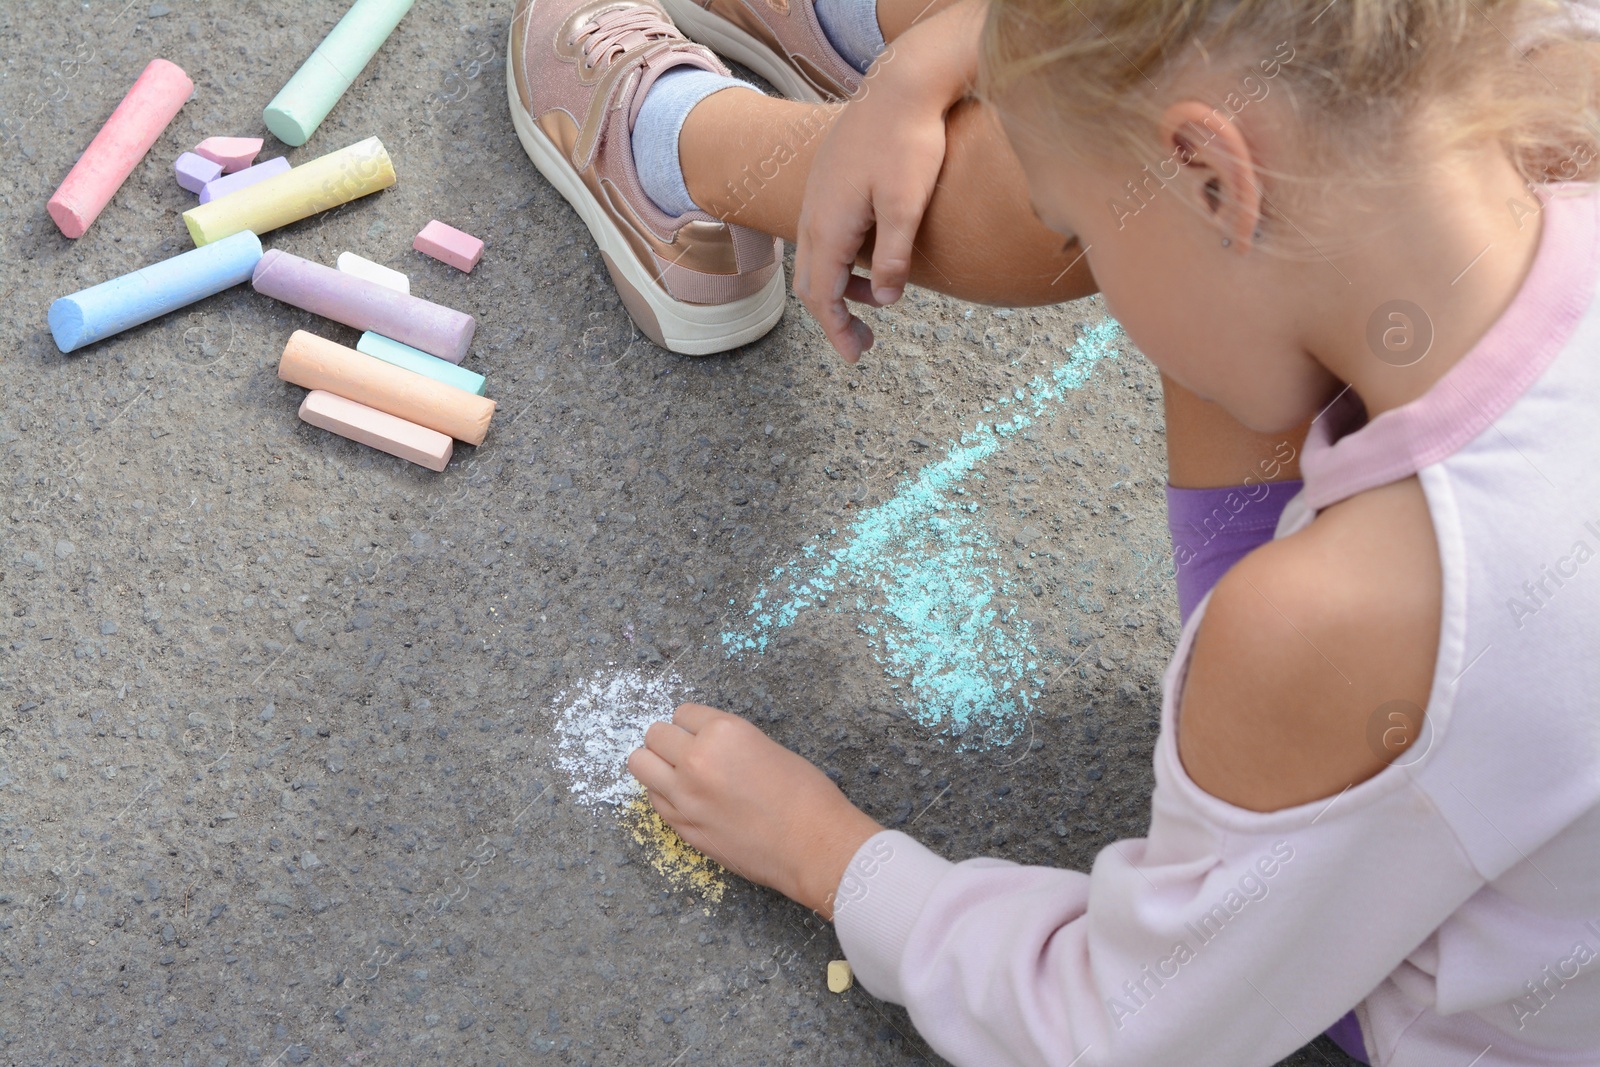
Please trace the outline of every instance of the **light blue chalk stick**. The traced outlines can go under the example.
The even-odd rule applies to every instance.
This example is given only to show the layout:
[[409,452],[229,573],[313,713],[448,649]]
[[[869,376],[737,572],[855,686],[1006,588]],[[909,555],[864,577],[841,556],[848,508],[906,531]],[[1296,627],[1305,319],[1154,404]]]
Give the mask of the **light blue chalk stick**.
[[418,373],[479,396],[485,396],[486,380],[483,376],[418,349],[373,332],[363,332],[357,344],[357,350],[396,366]]
[[263,253],[257,234],[247,230],[53,301],[48,312],[49,326],[59,350],[64,354],[121,332],[249,280]]

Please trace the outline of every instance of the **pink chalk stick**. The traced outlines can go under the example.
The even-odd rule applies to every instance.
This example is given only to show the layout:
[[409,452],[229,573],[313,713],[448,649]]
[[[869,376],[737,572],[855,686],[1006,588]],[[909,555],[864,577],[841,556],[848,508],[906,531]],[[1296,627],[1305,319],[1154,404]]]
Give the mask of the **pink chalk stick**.
[[305,422],[435,471],[444,471],[453,453],[453,440],[444,434],[323,390],[314,390],[308,393],[299,410],[299,417]]
[[207,183],[200,193],[200,203],[204,204],[272,177],[289,172],[292,168],[286,159],[280,156],[265,161],[232,174],[226,174]]
[[185,190],[196,193],[202,192],[206,184],[215,180],[222,174],[222,168],[218,163],[193,153],[184,153],[176,160],[174,168],[177,182]]
[[159,57],[150,62],[48,201],[48,211],[62,233],[69,238],[81,237],[193,93],[193,83],[180,67]]
[[412,242],[414,249],[465,272],[471,272],[481,259],[484,248],[484,241],[437,220],[431,220]]
[[194,149],[195,153],[220,165],[224,174],[230,174],[250,166],[263,147],[263,138],[221,137],[211,137],[204,140]]

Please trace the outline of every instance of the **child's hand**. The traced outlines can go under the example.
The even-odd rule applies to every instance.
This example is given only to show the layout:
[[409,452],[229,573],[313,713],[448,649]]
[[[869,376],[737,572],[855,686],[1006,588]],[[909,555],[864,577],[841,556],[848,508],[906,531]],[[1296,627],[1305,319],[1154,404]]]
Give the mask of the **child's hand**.
[[646,788],[651,801],[664,820],[690,844],[744,878],[775,889],[831,919],[832,894],[857,848],[882,828],[852,805],[820,769],[772,740],[746,719],[705,706],[685,703],[676,709],[672,723],[654,722],[646,732],[645,745],[629,755],[628,768]]
[[[935,187],[945,154],[945,114],[968,92],[976,76],[978,39],[985,8],[978,0],[966,0],[903,33],[875,63],[860,93],[838,114],[811,166],[798,225],[793,288],[845,360],[854,363],[874,341],[870,329],[849,311],[845,299],[881,306],[897,301],[909,279],[914,240]],[[870,230],[874,231],[870,282],[851,273]]]

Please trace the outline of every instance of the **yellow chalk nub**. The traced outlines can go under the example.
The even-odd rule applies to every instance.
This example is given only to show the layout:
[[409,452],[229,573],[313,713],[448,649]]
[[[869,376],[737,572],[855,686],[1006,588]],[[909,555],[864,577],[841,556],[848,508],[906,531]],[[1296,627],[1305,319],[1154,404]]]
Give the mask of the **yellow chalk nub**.
[[846,992],[853,984],[853,971],[848,961],[842,960],[829,962],[827,972],[827,983],[830,991],[836,994]]

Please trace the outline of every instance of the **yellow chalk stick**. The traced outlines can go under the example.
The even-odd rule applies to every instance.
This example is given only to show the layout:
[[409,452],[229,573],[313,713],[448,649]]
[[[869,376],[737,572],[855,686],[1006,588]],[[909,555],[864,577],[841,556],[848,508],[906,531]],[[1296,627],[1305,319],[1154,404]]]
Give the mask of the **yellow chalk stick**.
[[829,990],[834,993],[843,993],[853,985],[853,971],[848,961],[842,960],[829,962],[827,972],[827,982]]
[[391,159],[379,138],[373,137],[305,163],[275,177],[269,178],[184,212],[182,217],[197,248],[247,229],[259,235],[389,187],[397,180]]

